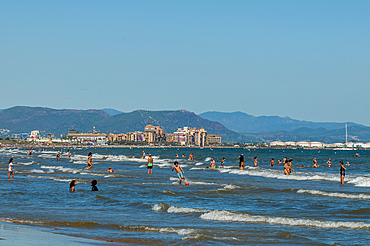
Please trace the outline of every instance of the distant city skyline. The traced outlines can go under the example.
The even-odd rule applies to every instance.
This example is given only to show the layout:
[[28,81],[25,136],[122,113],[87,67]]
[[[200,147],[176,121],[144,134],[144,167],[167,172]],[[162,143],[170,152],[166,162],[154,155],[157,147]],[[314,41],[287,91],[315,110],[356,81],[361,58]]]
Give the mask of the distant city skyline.
[[370,126],[370,104],[367,93],[370,89],[370,48],[368,27],[370,23],[370,2],[366,1],[201,1],[68,1],[58,2],[36,1],[1,1],[0,6],[0,56],[2,95],[0,99],[0,109],[16,106],[48,107],[58,109],[97,109],[110,108],[125,112],[130,112],[138,109],[151,110],[176,110],[185,109],[198,114],[209,111],[231,112],[240,111],[255,116],[277,116],[317,122],[353,122]]

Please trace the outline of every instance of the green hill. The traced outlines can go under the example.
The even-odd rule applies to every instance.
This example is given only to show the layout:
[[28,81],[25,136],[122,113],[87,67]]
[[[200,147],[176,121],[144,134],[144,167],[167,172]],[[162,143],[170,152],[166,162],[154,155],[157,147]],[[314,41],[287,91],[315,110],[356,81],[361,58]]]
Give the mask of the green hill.
[[250,138],[229,130],[220,123],[207,120],[202,118],[194,113],[185,110],[171,111],[148,111],[138,110],[130,113],[124,113],[112,116],[111,118],[103,120],[97,124],[97,129],[99,129],[103,132],[108,132],[117,133],[133,131],[143,131],[144,127],[149,123],[160,126],[167,133],[172,133],[179,128],[186,127],[195,127],[199,129],[203,127],[207,130],[208,134],[217,134],[221,136],[223,141],[231,142],[248,141]]

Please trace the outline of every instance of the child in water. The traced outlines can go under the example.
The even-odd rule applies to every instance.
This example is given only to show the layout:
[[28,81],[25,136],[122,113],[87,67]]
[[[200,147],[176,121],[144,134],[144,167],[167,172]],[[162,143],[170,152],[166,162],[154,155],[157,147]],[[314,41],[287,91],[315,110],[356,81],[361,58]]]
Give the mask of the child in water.
[[94,179],[91,183],[92,189],[92,191],[98,191],[98,188],[96,187],[97,183],[96,179],[95,181]]
[[69,191],[71,192],[75,192],[75,187],[77,184],[76,180],[72,180],[70,183],[70,186]]
[[182,168],[180,167],[182,166],[179,166],[177,161],[175,161],[174,164],[175,165],[172,170],[172,171],[175,170],[176,170],[178,178],[179,178],[179,184],[181,184],[181,180],[184,179],[186,184],[187,181],[184,176],[184,172]]
[[224,166],[225,160],[226,160],[224,156],[222,159],[220,168],[223,168]]

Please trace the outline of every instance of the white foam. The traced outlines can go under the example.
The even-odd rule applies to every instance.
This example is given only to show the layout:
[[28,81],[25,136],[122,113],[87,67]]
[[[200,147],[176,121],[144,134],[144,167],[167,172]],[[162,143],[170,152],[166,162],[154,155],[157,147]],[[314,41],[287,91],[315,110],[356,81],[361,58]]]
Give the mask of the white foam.
[[158,203],[160,204],[155,204],[152,208],[153,211],[160,211],[164,209],[164,204],[162,203]]
[[342,198],[351,199],[370,199],[370,195],[360,194],[355,194],[337,193],[331,193],[323,191],[315,190],[309,190],[301,189],[296,192],[298,193],[308,193],[314,195],[320,195],[325,196]]
[[370,187],[370,178],[368,177],[363,176],[361,177],[357,177],[349,180],[347,183],[351,183],[355,185],[355,186],[362,187]]
[[207,157],[205,160],[205,162],[209,162],[211,159],[211,157]]
[[205,164],[203,163],[199,162],[195,164],[196,166]]
[[194,233],[196,232],[196,230],[188,228],[186,229],[177,229],[169,227],[165,227],[167,228],[162,228],[158,231],[160,232],[164,232],[175,233],[181,236],[182,236]]
[[200,209],[194,208],[187,208],[175,206],[172,206],[167,209],[168,214],[169,213],[203,213],[211,211],[209,210]]
[[44,173],[44,171],[42,170],[33,169],[29,171],[32,173]]
[[18,164],[27,165],[25,166],[31,165],[37,163],[32,161],[30,162],[25,162],[27,163],[20,162],[16,164]]
[[190,168],[190,170],[206,170],[208,168],[202,168],[192,167],[194,168]]
[[241,187],[234,185],[230,184],[228,185],[223,186],[225,187],[218,189],[221,190],[231,190],[241,188]]
[[327,221],[314,220],[282,217],[255,216],[247,214],[242,214],[225,211],[220,211],[216,210],[201,215],[200,218],[204,220],[223,221],[229,221],[233,222],[264,223],[281,225],[294,226],[300,226],[322,228],[334,228],[357,229],[370,229],[370,224],[361,222],[349,222]]

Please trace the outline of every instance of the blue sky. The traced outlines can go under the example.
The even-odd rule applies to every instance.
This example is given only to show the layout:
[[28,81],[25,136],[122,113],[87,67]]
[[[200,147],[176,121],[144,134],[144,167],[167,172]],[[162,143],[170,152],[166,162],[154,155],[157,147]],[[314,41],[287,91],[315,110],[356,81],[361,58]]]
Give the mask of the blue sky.
[[1,87],[0,108],[7,108],[18,105],[59,108],[90,109],[112,108],[126,112],[138,109],[157,110],[185,109],[198,113],[209,111],[220,111],[227,112],[240,111],[257,116],[264,115],[287,116],[301,120],[320,121],[352,121],[370,126],[370,82],[370,1],[0,1],[0,79]]

